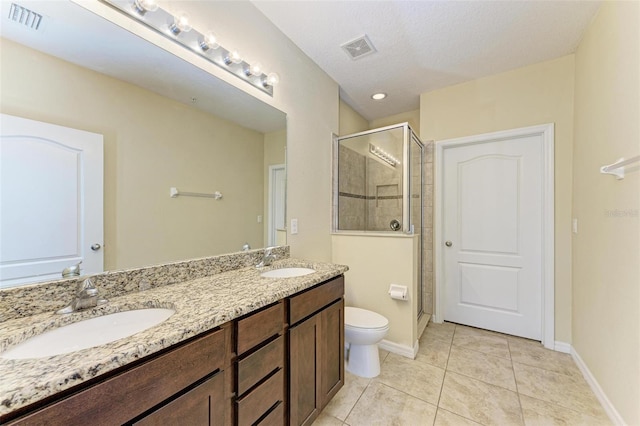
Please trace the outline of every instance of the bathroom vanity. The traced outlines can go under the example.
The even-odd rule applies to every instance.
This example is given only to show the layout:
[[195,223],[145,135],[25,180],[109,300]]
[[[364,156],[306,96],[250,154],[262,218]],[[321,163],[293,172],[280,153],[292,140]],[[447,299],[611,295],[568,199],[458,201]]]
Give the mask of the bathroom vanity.
[[[76,424],[109,425],[118,424],[261,425],[310,424],[344,383],[344,266],[313,263],[316,273],[303,277],[279,279],[261,278],[254,268],[246,268],[188,282],[165,286],[148,292],[145,296],[160,299],[173,294],[176,314],[160,325],[115,344],[115,351],[106,356],[107,348],[93,348],[70,354],[36,360],[0,360],[0,374],[10,374],[14,383],[23,368],[26,381],[38,376],[37,368],[47,370],[42,379],[44,383],[31,383],[18,390],[21,395],[3,395],[17,390],[10,384],[0,385],[3,396],[0,419],[1,424]],[[165,340],[171,343],[149,355],[127,359],[132,352],[144,353],[144,346],[153,347]],[[79,381],[66,389],[54,389],[66,375]],[[73,371],[74,365],[60,366],[64,360],[78,360],[75,376],[59,370]],[[143,295],[139,293],[120,296],[129,303]],[[246,293],[244,285],[252,281],[255,291]],[[114,359],[117,366],[101,373]],[[185,338],[174,343],[175,332]],[[238,296],[243,302],[232,307]],[[272,268],[283,267],[277,261]],[[195,329],[199,330],[192,336],[188,335]],[[7,405],[22,405],[13,409]]]

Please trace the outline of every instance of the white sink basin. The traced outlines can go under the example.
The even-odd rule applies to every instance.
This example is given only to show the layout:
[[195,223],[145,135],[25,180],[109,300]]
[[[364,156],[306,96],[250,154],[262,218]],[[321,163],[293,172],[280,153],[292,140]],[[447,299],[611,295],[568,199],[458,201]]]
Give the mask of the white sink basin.
[[317,272],[313,269],[301,267],[291,267],[289,268],[284,268],[276,269],[268,271],[261,273],[261,277],[272,278],[287,278],[298,277]]
[[154,308],[127,311],[106,315],[85,320],[52,330],[33,337],[15,346],[0,354],[0,358],[11,359],[26,359],[41,358],[68,353],[92,347],[98,346],[130,336],[161,323],[175,313],[173,309]]

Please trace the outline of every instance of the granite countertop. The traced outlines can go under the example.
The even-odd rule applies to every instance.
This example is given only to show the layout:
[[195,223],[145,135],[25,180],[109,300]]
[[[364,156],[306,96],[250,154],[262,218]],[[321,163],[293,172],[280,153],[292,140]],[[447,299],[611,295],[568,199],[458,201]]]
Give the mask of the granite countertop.
[[[160,324],[131,336],[104,345],[47,358],[14,360],[0,358],[0,415],[6,414],[117,368],[171,346],[267,305],[344,273],[348,268],[342,265],[319,263],[288,258],[274,262],[272,266],[259,270],[254,267],[244,268],[112,298],[106,305],[73,314],[60,315],[53,312],[0,322],[0,352],[37,334],[84,319],[116,312],[142,308],[162,307],[175,309],[175,314]],[[315,273],[300,277],[275,279],[261,277],[260,272],[283,267],[308,267],[314,269]]]

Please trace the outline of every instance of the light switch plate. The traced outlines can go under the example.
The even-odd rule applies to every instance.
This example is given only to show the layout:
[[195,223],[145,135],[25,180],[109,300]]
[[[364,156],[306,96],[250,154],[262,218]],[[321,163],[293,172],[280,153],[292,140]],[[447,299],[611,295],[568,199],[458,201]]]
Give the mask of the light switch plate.
[[296,219],[291,219],[291,234],[293,235],[298,234],[298,220]]

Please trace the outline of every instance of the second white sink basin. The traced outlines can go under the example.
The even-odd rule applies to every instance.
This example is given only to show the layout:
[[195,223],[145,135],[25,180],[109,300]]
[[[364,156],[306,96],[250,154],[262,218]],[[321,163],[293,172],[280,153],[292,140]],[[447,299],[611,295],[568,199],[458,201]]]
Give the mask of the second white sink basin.
[[0,358],[11,359],[26,359],[41,358],[68,353],[105,344],[133,335],[163,322],[176,312],[172,309],[158,308],[152,308],[120,312],[88,319],[52,330],[30,338],[0,354]]
[[261,277],[272,278],[289,278],[302,276],[317,272],[313,269],[301,267],[290,267],[288,268],[284,268],[276,269],[268,271],[261,273]]

